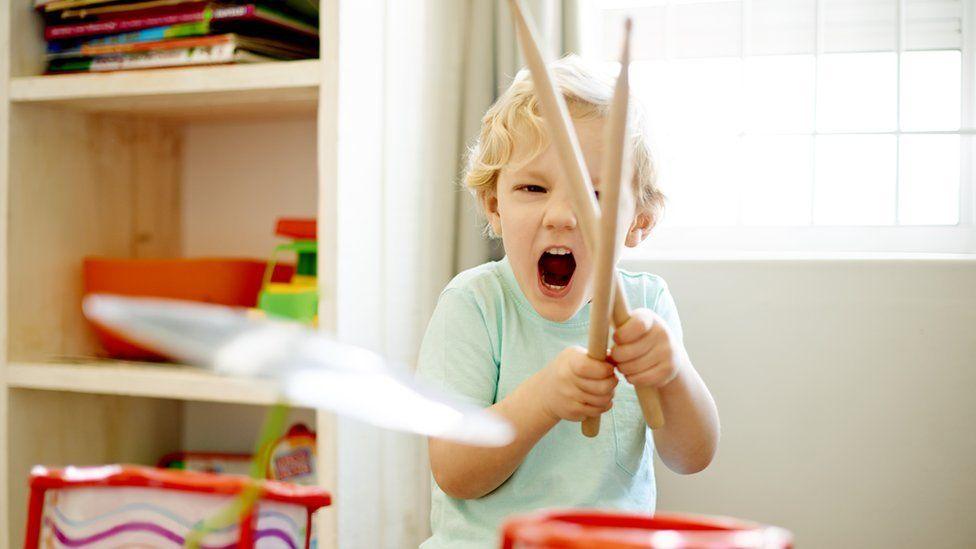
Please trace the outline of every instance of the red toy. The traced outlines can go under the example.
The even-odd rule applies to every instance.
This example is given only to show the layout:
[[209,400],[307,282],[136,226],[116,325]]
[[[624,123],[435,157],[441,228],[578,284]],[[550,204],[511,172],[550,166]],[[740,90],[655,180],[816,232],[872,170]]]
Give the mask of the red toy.
[[[132,296],[169,298],[241,307],[255,307],[267,265],[266,261],[243,259],[170,259],[162,260],[86,258],[83,265],[85,294],[104,293]],[[110,357],[131,360],[165,360],[162,356],[135,344],[93,322],[99,340]],[[280,264],[275,266],[272,281],[289,280],[295,270],[292,265]]]
[[590,548],[613,549],[650,549],[654,548],[683,549],[726,549],[730,548],[749,549],[788,549],[793,547],[792,535],[787,530],[731,518],[673,514],[658,514],[653,516],[581,510],[563,510],[524,515],[510,518],[503,527],[502,549],[577,549]]

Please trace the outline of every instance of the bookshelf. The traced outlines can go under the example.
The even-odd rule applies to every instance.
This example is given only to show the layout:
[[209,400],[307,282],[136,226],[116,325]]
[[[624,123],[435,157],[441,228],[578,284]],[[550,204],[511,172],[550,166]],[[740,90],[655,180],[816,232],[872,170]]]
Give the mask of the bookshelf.
[[19,363],[7,363],[6,386],[13,389],[23,389],[182,400],[189,401],[268,405],[276,402],[276,392],[273,386],[257,380],[224,377],[184,365],[140,363],[119,361],[65,360],[59,362]]
[[[187,134],[230,122],[260,121],[272,128],[298,122],[314,128],[301,154],[315,188],[298,199],[314,208],[319,218],[320,325],[359,344],[379,339],[368,312],[381,310],[381,303],[358,303],[348,297],[364,292],[381,272],[383,248],[363,245],[356,229],[361,225],[382,227],[383,208],[376,208],[378,173],[365,173],[357,166],[369,164],[369,144],[380,141],[379,130],[368,124],[382,98],[374,74],[383,53],[383,5],[346,0],[321,0],[320,28],[322,39],[320,59],[248,65],[203,67],[96,74],[43,76],[41,26],[27,1],[0,2],[0,288],[0,547],[21,547],[26,509],[26,477],[32,464],[77,465],[122,462],[152,464],[163,454],[180,449],[230,451],[249,449],[220,447],[220,432],[233,431],[237,440],[258,429],[262,408],[275,400],[274,388],[263,382],[221,377],[181,365],[126,363],[99,358],[100,350],[80,311],[82,257],[93,255],[116,257],[171,257],[224,244],[197,240],[188,246]],[[319,482],[335,494],[349,516],[364,515],[343,529],[369,545],[382,528],[362,512],[373,508],[382,491],[369,474],[350,472],[342,463],[372,464],[356,441],[376,439],[347,428],[329,412],[304,410],[319,435]],[[317,515],[319,548],[340,546],[339,513],[333,506]],[[215,190],[214,219],[256,223],[247,217],[217,210],[243,200],[226,186]],[[278,153],[269,158],[252,155],[243,169],[294,160]],[[209,157],[214,174],[233,167],[240,158]],[[182,448],[186,439],[207,440],[213,437],[218,447]],[[207,203],[196,202],[195,216],[206,216]],[[265,219],[277,212],[261,211]]]
[[138,115],[170,120],[213,119],[237,119],[250,116],[314,115],[318,100],[320,76],[320,60],[287,61],[287,62],[166,69],[146,71],[124,71],[102,74],[82,74],[14,77],[10,82],[10,101],[16,105],[54,106],[87,113]]

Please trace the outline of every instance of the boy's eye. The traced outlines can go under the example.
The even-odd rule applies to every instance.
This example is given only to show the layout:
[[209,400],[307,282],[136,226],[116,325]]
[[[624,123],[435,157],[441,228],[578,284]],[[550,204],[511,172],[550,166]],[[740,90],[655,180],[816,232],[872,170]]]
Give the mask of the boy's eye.
[[539,185],[533,185],[521,185],[515,190],[520,190],[529,192],[534,193],[542,193],[547,192],[545,188]]

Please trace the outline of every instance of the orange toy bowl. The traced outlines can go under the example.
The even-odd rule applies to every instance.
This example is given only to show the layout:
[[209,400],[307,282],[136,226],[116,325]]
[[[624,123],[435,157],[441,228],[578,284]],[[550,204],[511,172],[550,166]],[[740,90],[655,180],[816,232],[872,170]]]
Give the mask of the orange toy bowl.
[[725,549],[729,548],[754,549],[787,549],[793,546],[792,534],[785,530],[748,521],[723,517],[659,513],[653,516],[636,514],[581,510],[549,511],[512,517],[503,526],[502,549],[577,549],[590,548],[613,549],[643,549],[658,548],[681,549]]
[[[255,307],[262,284],[266,262],[261,260],[241,259],[175,259],[153,260],[131,259],[86,258],[83,265],[84,293],[108,293],[131,296],[168,298],[243,307]],[[92,323],[99,340],[109,357],[130,360],[164,360],[162,356],[126,340],[96,323]],[[271,280],[278,281],[288,280],[293,272],[293,266],[278,264]]]

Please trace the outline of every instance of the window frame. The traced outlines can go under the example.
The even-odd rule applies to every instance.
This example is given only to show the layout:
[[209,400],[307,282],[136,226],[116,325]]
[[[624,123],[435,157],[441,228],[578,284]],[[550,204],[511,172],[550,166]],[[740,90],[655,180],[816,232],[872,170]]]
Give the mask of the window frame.
[[[716,253],[775,254],[789,253],[832,254],[976,254],[976,0],[962,0],[961,87],[961,117],[959,130],[913,131],[901,130],[901,57],[904,52],[905,14],[906,0],[897,0],[896,79],[896,125],[894,131],[823,131],[815,126],[812,131],[794,134],[813,137],[824,135],[892,135],[896,137],[895,225],[835,226],[820,225],[798,226],[759,226],[737,225],[715,226],[665,226],[656,228],[645,244],[624,254],[626,258],[637,258],[689,253],[707,255]],[[900,137],[904,135],[940,135],[960,135],[960,172],[959,219],[957,225],[898,225],[898,194],[900,190]],[[599,25],[582,25],[581,48],[584,55],[599,54],[603,44],[602,35],[603,20],[599,0],[587,0],[583,11],[586,21],[598,21]],[[814,0],[816,4],[816,26],[815,71],[819,72],[820,60],[823,55],[823,0]],[[748,29],[751,0],[741,0],[742,38],[739,57],[744,60],[748,55]],[[815,109],[819,75],[815,73],[814,87]],[[740,135],[766,135],[743,131]],[[674,5],[673,0],[666,0],[667,9]],[[636,0],[628,4],[640,5]]]

